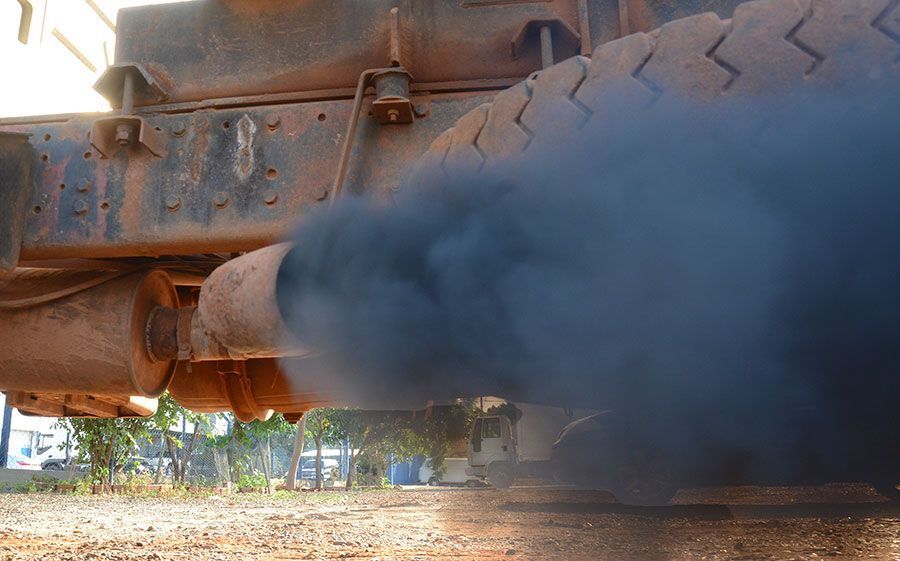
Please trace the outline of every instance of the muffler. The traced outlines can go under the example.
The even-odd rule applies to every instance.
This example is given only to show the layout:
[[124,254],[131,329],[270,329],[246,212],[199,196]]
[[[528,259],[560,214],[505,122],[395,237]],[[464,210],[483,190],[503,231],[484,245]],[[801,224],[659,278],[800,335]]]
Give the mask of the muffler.
[[165,272],[154,270],[131,273],[70,271],[38,269],[19,269],[7,286],[15,288],[16,294],[4,293],[5,299],[0,301],[0,388],[6,391],[27,392],[42,394],[80,394],[94,396],[118,396],[118,401],[129,396],[156,397],[165,391],[174,373],[176,360],[151,357],[146,341],[148,321],[159,307],[178,307],[177,292]]

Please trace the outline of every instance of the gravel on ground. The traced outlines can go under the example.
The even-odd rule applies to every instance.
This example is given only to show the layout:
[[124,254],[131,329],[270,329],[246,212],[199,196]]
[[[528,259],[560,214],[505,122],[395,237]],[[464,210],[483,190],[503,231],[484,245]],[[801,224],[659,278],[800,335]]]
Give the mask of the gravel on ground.
[[149,560],[297,560],[301,559],[414,560],[698,560],[900,559],[900,504],[887,502],[866,485],[835,485],[809,488],[739,488],[681,491],[671,506],[656,508],[629,507],[617,504],[608,493],[558,488],[469,489],[429,488],[359,492],[288,493],[181,498],[31,494],[0,494],[0,561]]

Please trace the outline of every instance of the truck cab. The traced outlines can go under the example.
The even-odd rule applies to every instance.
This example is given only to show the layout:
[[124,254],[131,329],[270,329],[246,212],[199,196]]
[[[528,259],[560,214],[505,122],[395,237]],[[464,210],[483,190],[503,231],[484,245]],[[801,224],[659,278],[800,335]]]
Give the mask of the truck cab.
[[518,461],[517,452],[517,444],[509,417],[501,415],[479,417],[474,422],[467,450],[469,466],[465,474],[485,479],[495,487],[500,488],[507,488],[511,485],[515,478]]

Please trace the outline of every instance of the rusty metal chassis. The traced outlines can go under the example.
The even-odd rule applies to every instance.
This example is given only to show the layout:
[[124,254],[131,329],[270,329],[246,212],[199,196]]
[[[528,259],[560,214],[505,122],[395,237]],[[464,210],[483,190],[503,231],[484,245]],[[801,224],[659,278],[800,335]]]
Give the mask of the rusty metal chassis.
[[[163,149],[156,154],[130,148],[103,155],[89,136],[101,114],[52,116],[0,121],[0,132],[29,133],[34,159],[31,185],[6,186],[28,190],[20,257],[23,263],[36,260],[111,258],[248,251],[278,241],[306,211],[330,199],[353,105],[354,85],[363,69],[402,64],[412,75],[409,98],[417,116],[412,124],[380,124],[372,115],[372,93],[367,93],[352,146],[344,189],[348,195],[368,192],[389,200],[405,172],[434,139],[467,112],[541,67],[540,26],[554,30],[551,46],[556,60],[590,52],[597,45],[631,32],[650,30],[674,18],[711,10],[727,16],[741,0],[557,0],[553,1],[481,0],[340,0],[319,3],[268,1],[206,1],[131,9],[120,13],[116,63],[150,69],[165,89],[165,101],[137,98],[130,114],[142,118]],[[399,15],[400,31],[391,30],[390,9]],[[114,108],[122,103],[112,94]]]

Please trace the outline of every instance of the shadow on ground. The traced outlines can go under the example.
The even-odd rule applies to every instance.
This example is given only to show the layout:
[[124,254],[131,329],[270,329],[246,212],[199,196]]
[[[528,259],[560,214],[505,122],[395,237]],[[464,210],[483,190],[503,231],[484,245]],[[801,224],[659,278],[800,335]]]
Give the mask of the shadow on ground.
[[631,506],[616,503],[570,502],[554,502],[538,503],[512,502],[500,505],[500,509],[512,512],[525,512],[571,514],[596,514],[629,515],[661,519],[686,518],[697,520],[722,520],[755,518],[776,519],[807,518],[832,519],[843,518],[900,518],[900,502],[885,501],[872,503],[807,503],[783,505],[735,505],[715,504],[693,505],[677,505],[654,507]]

